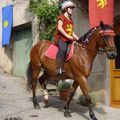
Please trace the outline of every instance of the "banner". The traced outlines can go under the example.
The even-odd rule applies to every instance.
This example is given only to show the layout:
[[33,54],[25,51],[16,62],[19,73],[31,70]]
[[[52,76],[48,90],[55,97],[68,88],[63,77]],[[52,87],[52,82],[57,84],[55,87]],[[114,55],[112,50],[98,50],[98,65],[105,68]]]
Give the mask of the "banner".
[[13,23],[13,6],[11,5],[7,6],[2,8],[2,46],[7,45],[11,44],[10,43],[11,31]]
[[113,24],[114,10],[114,0],[89,0],[89,18],[90,26],[91,28],[99,25],[99,24],[101,20],[106,24],[111,25]]

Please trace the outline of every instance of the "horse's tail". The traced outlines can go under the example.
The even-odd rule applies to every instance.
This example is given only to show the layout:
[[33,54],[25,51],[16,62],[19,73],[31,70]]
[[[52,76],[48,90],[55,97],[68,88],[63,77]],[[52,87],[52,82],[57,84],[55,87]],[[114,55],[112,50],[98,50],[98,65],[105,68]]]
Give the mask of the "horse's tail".
[[32,82],[33,74],[32,69],[31,60],[28,65],[27,72],[26,70],[27,80],[27,90],[31,90],[32,88]]

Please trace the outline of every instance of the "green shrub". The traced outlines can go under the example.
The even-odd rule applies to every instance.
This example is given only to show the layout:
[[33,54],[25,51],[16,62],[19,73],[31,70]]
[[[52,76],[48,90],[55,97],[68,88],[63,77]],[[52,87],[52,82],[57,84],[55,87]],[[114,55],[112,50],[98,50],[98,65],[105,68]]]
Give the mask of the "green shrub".
[[58,14],[59,16],[59,2],[55,0],[30,0],[29,9],[30,12],[38,17],[38,23],[39,27],[40,39],[47,39],[52,40],[54,38],[55,34],[57,19]]
[[58,89],[59,91],[62,90],[71,88],[71,83],[69,82],[60,80],[58,84]]

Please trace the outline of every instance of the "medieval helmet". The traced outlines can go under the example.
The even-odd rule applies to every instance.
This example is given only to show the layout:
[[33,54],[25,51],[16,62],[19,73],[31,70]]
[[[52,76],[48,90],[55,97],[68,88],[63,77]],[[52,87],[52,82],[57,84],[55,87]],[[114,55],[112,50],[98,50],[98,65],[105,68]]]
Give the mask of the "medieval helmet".
[[75,5],[72,1],[66,1],[62,3],[61,8],[63,12],[66,8],[70,7],[73,7],[74,9]]

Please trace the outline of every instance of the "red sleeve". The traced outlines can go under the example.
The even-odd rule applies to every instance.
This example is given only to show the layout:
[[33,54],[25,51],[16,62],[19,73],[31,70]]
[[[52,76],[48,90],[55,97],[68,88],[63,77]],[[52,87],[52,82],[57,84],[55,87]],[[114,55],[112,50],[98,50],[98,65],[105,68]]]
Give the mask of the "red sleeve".
[[57,17],[57,20],[61,20],[64,21],[63,15],[61,15]]

